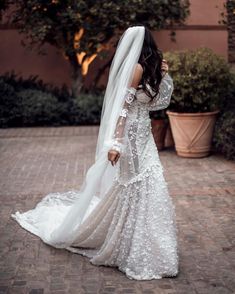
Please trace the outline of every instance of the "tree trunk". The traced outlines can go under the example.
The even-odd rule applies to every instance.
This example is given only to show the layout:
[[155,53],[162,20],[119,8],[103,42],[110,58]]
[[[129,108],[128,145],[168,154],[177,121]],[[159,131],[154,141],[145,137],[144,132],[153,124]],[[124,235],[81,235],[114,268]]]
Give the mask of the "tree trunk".
[[82,74],[81,70],[81,66],[78,62],[76,54],[75,53],[71,55],[70,54],[69,59],[72,68],[72,72],[71,76],[72,80],[72,93],[73,97],[78,97],[81,92],[83,85],[84,80]]
[[75,67],[77,68],[73,68],[72,79],[72,91],[73,97],[78,97],[81,92],[83,85],[83,78],[81,72],[81,67],[79,66]]

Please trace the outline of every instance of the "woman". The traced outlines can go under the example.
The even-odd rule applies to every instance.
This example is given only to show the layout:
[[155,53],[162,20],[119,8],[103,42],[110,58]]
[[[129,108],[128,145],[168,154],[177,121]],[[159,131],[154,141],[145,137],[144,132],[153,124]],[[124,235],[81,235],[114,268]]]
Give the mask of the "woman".
[[173,87],[173,81],[167,72],[168,67],[156,45],[149,30],[142,26],[135,26],[127,29],[121,37],[110,69],[108,82],[104,98],[101,122],[96,149],[96,161],[89,169],[80,191],[73,190],[62,193],[52,193],[45,196],[34,209],[21,213],[17,212],[11,216],[18,221],[21,226],[39,237],[46,243],[57,248],[64,248],[72,252],[81,254],[90,258],[90,262],[95,265],[117,266],[129,279],[144,280],[157,279],[178,275],[177,231],[174,206],[168,192],[167,185],[163,176],[163,170],[151,132],[151,127],[149,115],[149,110],[159,110],[165,108],[169,105]]

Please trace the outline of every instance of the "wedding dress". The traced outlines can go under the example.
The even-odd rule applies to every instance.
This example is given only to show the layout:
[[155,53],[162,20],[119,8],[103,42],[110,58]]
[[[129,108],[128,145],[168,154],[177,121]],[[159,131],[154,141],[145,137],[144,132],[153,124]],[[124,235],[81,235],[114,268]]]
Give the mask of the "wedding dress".
[[[163,173],[163,169],[151,131],[151,122],[148,111],[164,109],[169,105],[173,88],[173,82],[169,74],[165,74],[161,82],[158,95],[152,100],[147,96],[141,87],[126,89],[125,101],[117,122],[112,142],[112,149],[120,151],[121,155],[116,167],[117,171],[114,175],[114,179],[111,186],[105,192],[101,199],[94,195],[84,216],[77,232],[76,238],[69,247],[63,243],[59,248],[64,248],[72,252],[87,256],[92,264],[99,265],[113,266],[125,273],[128,278],[139,280],[159,279],[166,277],[176,276],[178,272],[177,230],[174,204],[168,192],[168,188]],[[53,245],[50,241],[50,235],[74,205],[79,197],[79,191],[73,190],[62,193],[51,193],[47,195],[39,202],[35,208],[24,213],[17,212],[11,215],[23,228],[40,237],[44,242]]]

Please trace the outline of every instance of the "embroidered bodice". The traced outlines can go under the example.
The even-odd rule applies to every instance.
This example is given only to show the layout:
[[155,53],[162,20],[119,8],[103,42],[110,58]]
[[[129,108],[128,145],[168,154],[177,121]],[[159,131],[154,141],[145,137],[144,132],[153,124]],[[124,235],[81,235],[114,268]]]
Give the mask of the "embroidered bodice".
[[[113,136],[113,144],[111,149],[121,152],[123,151],[125,134],[124,133],[125,125],[130,121],[141,126],[141,124],[150,126],[149,111],[161,110],[165,108],[169,105],[171,97],[173,90],[173,81],[169,74],[165,74],[160,84],[159,89],[159,93],[155,96],[153,100],[145,93],[141,86],[136,89],[132,87],[127,89],[125,96],[125,100],[123,108],[118,119],[115,132]],[[148,85],[148,89],[154,94],[154,91]]]

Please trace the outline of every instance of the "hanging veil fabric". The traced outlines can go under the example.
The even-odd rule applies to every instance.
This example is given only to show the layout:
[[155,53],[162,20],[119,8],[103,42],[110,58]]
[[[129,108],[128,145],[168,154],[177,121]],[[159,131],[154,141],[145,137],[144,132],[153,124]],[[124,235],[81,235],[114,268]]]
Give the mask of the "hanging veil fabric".
[[35,208],[24,213],[17,212],[11,215],[20,225],[29,231],[37,235],[46,243],[58,248],[65,248],[71,246],[78,236],[79,232],[79,227],[94,208],[102,199],[113,183],[117,170],[117,166],[112,166],[107,158],[107,153],[113,142],[113,136],[119,115],[124,103],[124,96],[131,83],[136,63],[137,63],[142,49],[145,31],[144,26],[135,26],[127,29],[121,37],[110,69],[108,82],[105,93],[102,110],[101,121],[97,143],[94,163],[87,172],[84,182],[79,190],[68,191],[63,193],[51,193],[47,195],[39,202]]

